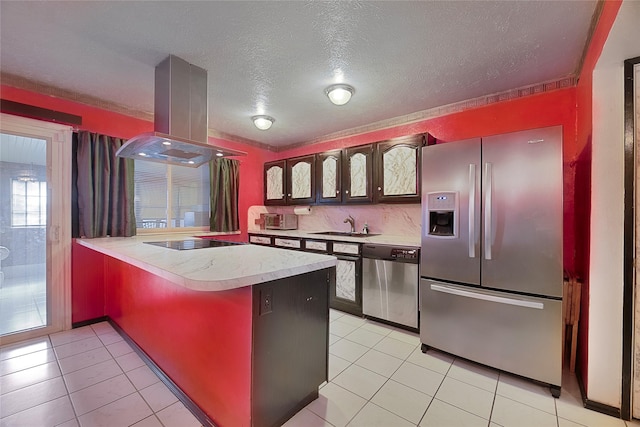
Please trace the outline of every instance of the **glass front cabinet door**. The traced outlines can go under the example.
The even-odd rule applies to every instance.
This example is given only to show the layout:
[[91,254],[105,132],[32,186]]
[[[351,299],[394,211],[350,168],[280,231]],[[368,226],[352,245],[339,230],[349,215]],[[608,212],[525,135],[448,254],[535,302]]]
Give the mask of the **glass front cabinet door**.
[[353,314],[357,316],[362,316],[362,258],[358,257],[351,257],[339,255],[335,255],[338,259],[336,267],[336,273],[335,288],[333,285],[330,290],[330,307]]
[[420,186],[421,175],[420,171],[421,165],[421,149],[424,144],[425,135],[413,135],[380,142],[376,146],[376,186],[374,190],[376,202],[394,202],[405,203],[420,202],[421,191]]
[[342,186],[342,150],[335,150],[317,154],[316,166],[317,174],[317,178],[316,182],[317,188],[317,203],[342,203]]
[[301,157],[286,159],[286,177],[287,191],[286,200],[287,204],[306,204],[315,202],[315,189],[316,177],[315,175],[316,155],[310,155]]
[[373,169],[372,165],[373,157],[373,144],[366,145],[348,148],[344,150],[345,155],[343,167],[343,176],[342,174],[344,192],[343,199],[343,203],[371,203],[373,200],[373,194],[372,190],[373,186]]
[[285,167],[286,161],[281,159],[280,161],[268,162],[264,164],[264,205],[283,205],[286,203],[285,182]]

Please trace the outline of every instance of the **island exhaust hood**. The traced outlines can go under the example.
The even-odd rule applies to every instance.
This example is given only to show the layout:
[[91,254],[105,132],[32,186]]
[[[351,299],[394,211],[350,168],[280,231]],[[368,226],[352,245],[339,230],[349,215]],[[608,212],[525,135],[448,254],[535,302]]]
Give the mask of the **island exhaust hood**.
[[171,54],[155,68],[155,91],[154,132],[140,134],[130,139],[117,151],[116,156],[190,167],[198,167],[217,157],[244,156],[245,152],[214,146],[207,143],[208,122],[207,83],[207,71],[189,63]]

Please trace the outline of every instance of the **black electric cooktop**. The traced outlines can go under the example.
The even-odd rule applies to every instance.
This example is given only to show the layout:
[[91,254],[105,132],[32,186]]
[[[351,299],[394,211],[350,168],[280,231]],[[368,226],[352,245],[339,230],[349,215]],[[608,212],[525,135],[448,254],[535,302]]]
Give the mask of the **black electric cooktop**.
[[184,240],[166,241],[144,242],[144,243],[176,250],[187,250],[230,246],[243,244],[244,243],[205,239],[199,239],[197,240]]

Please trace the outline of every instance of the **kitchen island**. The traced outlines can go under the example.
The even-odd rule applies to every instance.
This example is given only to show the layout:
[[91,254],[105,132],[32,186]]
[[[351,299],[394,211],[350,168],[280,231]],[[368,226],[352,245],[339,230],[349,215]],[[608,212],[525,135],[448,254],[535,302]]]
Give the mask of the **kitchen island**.
[[[90,295],[99,302],[89,317],[107,316],[120,327],[177,386],[218,426],[278,426],[317,396],[319,385],[328,378],[328,285],[335,277],[335,257],[250,245],[179,251],[145,244],[144,241],[166,240],[169,236],[138,236],[128,238],[78,239],[73,248],[73,291],[75,308],[77,295]],[[74,313],[74,322],[88,316]]]

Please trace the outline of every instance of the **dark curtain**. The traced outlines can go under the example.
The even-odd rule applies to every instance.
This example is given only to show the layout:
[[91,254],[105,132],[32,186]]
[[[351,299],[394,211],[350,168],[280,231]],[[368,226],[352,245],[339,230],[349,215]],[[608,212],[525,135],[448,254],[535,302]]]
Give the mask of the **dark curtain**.
[[223,158],[212,160],[209,165],[210,169],[211,203],[210,230],[216,232],[229,232],[239,230],[238,200],[239,190],[239,161]]
[[77,214],[77,237],[85,237],[89,238],[111,236],[132,236],[136,234],[136,226],[134,210],[134,160],[116,157],[115,153],[125,143],[123,139],[82,131],[74,135],[74,170],[78,172],[74,180],[74,191],[77,190],[77,204],[72,208]]

